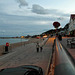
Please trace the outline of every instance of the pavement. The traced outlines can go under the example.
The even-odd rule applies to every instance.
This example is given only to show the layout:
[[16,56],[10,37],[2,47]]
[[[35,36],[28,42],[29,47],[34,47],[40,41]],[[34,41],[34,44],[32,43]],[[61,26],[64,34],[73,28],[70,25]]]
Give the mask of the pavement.
[[23,65],[35,65],[40,67],[44,70],[43,71],[45,75],[47,71],[47,68],[50,66],[48,66],[50,58],[51,60],[52,46],[55,38],[48,38],[50,39],[46,40],[44,45],[43,48],[42,52],[39,51],[37,54],[36,48],[36,44],[34,43],[26,44],[28,45],[18,47],[13,50],[11,50],[13,51],[5,55],[1,56],[0,57],[0,69],[7,68],[15,67]]
[[61,43],[67,51],[69,55],[70,55],[74,62],[75,62],[75,47],[73,48],[72,49],[70,45],[67,45],[67,39],[70,39],[75,38],[75,37],[64,37],[63,37],[61,42],[60,40]]

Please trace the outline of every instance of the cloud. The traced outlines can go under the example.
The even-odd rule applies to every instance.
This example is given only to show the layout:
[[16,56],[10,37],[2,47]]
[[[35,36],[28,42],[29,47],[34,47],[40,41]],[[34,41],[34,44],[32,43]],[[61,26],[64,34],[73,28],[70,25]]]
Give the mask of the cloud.
[[28,6],[28,3],[24,0],[15,0],[19,3],[19,7],[24,6]]
[[33,5],[32,6],[32,10],[30,10],[34,13],[39,14],[54,14],[52,15],[56,14],[60,14],[60,12],[56,9],[46,9],[43,7],[39,5],[35,4]]
[[[29,35],[39,34],[47,30],[51,29],[53,29],[54,28],[52,24],[53,22],[57,20],[57,17],[55,16],[42,15],[38,15],[32,16],[34,15],[29,16],[25,16],[13,15],[9,15],[4,13],[0,13],[0,18],[1,16],[0,21],[0,28],[1,32],[0,30],[0,35],[3,35],[4,32],[4,35],[13,36],[19,36],[17,35],[21,36],[23,34],[24,35],[26,35],[31,34]],[[59,20],[59,22],[60,22],[62,27],[64,27],[64,25],[69,21],[68,18],[65,22],[65,20],[63,21]],[[44,30],[45,28],[46,30]]]
[[[69,14],[66,14],[63,12],[58,10],[58,9],[45,9],[44,7],[41,6],[36,4],[33,5],[33,4],[31,10],[33,13],[40,14],[40,15],[49,15],[50,16],[51,15],[51,16],[58,17],[58,20],[62,20],[67,17],[71,16]],[[60,17],[62,17],[61,19]],[[65,17],[63,18],[63,17]]]
[[39,14],[49,14],[47,9],[44,9],[42,6],[35,4],[33,5],[32,6],[32,10],[30,10],[34,13]]
[[64,20],[66,18],[60,17],[56,18],[59,20]]

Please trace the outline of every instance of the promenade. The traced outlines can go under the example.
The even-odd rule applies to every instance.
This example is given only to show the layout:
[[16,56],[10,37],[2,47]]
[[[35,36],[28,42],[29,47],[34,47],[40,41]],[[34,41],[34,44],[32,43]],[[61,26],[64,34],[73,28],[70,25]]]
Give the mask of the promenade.
[[[55,38],[49,38],[45,45],[43,47],[43,51],[42,52],[38,52],[37,54],[36,48],[36,44],[34,43],[26,44],[28,45],[18,47],[13,50],[11,50],[13,51],[5,55],[1,56],[0,57],[0,69],[14,67],[24,65],[34,65],[39,66],[43,69],[44,73],[45,74],[47,70],[49,61],[51,57],[52,50],[52,46]],[[44,42],[39,43],[41,44]]]

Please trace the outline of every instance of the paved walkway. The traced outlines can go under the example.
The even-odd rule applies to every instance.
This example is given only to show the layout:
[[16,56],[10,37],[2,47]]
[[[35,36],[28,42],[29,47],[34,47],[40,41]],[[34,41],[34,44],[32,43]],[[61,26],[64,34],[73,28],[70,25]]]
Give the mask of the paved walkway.
[[33,43],[23,46],[19,47],[14,50],[12,50],[12,52],[7,54],[3,56],[0,56],[0,69],[5,68],[14,67],[24,65],[34,65],[42,67],[42,68],[44,72],[45,75],[48,66],[48,62],[49,62],[52,51],[52,47],[54,40],[54,38],[49,38],[45,45],[44,44],[43,51],[38,53],[37,53],[36,49],[36,45],[37,44]]
[[68,47],[67,44],[67,39],[72,39],[72,37],[63,37],[62,42],[61,40],[62,45],[66,48],[73,58],[75,61],[75,48],[71,48],[70,44]]

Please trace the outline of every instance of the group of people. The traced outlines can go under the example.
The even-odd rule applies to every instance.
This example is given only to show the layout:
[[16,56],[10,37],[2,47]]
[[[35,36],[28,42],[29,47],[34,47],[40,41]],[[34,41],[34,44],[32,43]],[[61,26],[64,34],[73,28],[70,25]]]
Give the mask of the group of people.
[[42,48],[43,50],[42,46],[38,45],[40,44],[38,42],[36,45],[36,49],[38,53],[40,49],[40,52],[42,52]]

